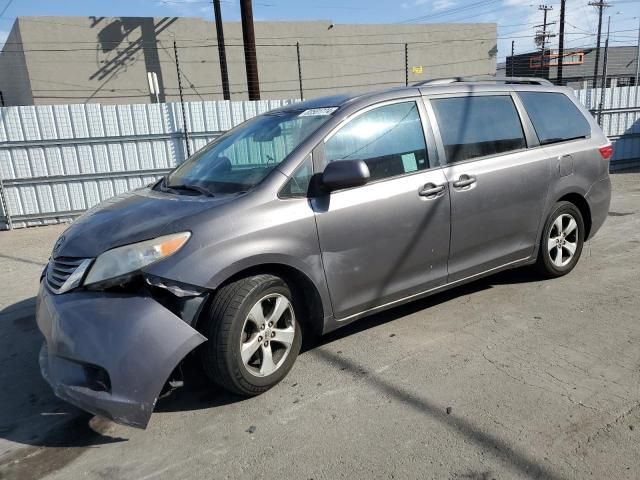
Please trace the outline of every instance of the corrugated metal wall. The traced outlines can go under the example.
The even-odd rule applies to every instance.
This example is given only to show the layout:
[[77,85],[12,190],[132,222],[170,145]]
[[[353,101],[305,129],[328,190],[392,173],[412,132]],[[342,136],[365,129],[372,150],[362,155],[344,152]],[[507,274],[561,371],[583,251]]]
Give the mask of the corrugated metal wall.
[[[114,195],[151,182],[172,168],[186,157],[186,148],[180,103],[142,105],[78,105],[32,106],[0,108],[0,177],[1,181],[0,228],[14,228],[69,220],[88,208]],[[192,153],[228,129],[260,113],[294,102],[294,100],[250,101],[235,102],[215,101],[185,103],[187,125]]]
[[600,105],[602,98],[602,88],[586,88],[576,91],[577,96],[583,104],[589,108],[596,117],[601,113],[602,128],[614,145],[614,154],[610,167],[611,172],[640,167],[640,87],[630,86],[617,86],[612,78],[611,87],[605,89],[604,102]]
[[[0,229],[39,225],[69,220],[88,208],[114,195],[151,182],[168,171],[185,158],[186,151],[180,103],[143,105],[102,105],[98,104],[12,107],[0,108]],[[635,87],[614,87],[606,89],[602,113],[603,127],[614,143],[615,153],[610,166],[613,171],[640,165],[640,94]],[[269,101],[213,102],[190,102],[185,104],[191,152],[195,151],[226,130],[260,113],[291,103],[296,100],[273,100]],[[597,115],[600,104],[600,89],[584,89],[576,92],[581,101]]]

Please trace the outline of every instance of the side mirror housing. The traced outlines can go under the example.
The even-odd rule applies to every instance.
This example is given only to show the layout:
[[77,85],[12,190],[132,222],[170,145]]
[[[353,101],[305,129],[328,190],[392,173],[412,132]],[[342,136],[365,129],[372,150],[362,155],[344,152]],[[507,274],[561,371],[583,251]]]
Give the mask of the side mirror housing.
[[369,181],[370,175],[369,168],[363,160],[342,160],[332,162],[327,165],[322,175],[322,184],[326,190],[331,191],[364,185]]

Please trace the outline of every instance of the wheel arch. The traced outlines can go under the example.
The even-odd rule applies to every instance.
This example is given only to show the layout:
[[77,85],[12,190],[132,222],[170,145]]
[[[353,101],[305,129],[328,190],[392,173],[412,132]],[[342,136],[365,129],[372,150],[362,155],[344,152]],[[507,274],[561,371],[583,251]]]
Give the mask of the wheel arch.
[[575,205],[578,209],[582,215],[585,229],[585,233],[584,238],[585,241],[589,238],[591,230],[592,222],[591,210],[589,205],[587,201],[584,196],[576,192],[571,192],[564,195],[555,202],[554,204],[561,201],[567,201]]
[[[309,328],[315,334],[321,334],[324,327],[325,310],[321,293],[312,279],[300,269],[288,264],[275,262],[250,265],[237,269],[223,278],[216,278],[216,288],[212,293],[210,301],[216,294],[216,290],[225,285],[239,279],[262,274],[268,274],[275,275],[283,279],[288,285],[294,296],[305,309],[305,314],[301,322],[303,329]],[[195,323],[199,323],[199,318]]]
[[563,201],[567,201],[575,205],[579,210],[583,218],[585,229],[585,241],[588,239],[591,231],[592,221],[591,209],[586,199],[584,194],[575,190],[565,191],[558,194],[554,197],[550,197],[545,211],[539,226],[535,248],[531,258],[534,263],[538,257],[540,249],[540,244],[544,230],[545,223],[557,203]]

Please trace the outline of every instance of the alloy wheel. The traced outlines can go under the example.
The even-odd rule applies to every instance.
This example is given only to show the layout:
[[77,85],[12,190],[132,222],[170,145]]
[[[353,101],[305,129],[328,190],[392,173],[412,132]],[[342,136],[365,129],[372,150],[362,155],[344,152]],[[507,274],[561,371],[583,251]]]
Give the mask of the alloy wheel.
[[258,301],[251,309],[244,323],[240,343],[240,350],[242,361],[248,372],[255,376],[264,377],[273,374],[284,362],[291,349],[295,335],[295,316],[292,303],[286,296],[277,293],[267,295]]
[[568,265],[574,257],[578,244],[578,225],[575,219],[571,214],[563,213],[556,218],[550,230],[547,245],[548,253],[551,261],[555,267],[564,267]]

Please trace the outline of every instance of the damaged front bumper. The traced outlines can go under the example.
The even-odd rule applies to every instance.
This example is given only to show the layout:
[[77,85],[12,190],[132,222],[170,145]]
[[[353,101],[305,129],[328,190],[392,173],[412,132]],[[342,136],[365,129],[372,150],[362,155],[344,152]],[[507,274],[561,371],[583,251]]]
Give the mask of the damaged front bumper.
[[183,358],[206,339],[183,320],[149,296],[120,293],[76,291],[59,295],[52,294],[43,281],[38,295],[36,316],[39,329],[46,338],[40,356],[42,375],[49,383],[58,397],[91,413],[109,418],[119,423],[141,428],[146,428],[158,397],[168,377]]

